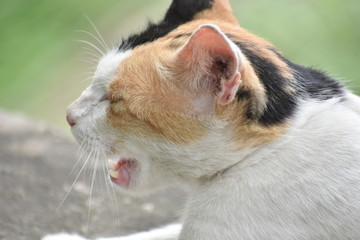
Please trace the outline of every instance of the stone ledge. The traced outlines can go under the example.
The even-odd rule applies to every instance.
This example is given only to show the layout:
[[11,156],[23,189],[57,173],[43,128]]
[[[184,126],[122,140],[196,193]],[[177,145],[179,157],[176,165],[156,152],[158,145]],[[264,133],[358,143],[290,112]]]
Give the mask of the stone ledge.
[[78,145],[67,138],[60,132],[49,127],[42,123],[35,122],[24,117],[0,111],[0,207],[0,240],[22,240],[39,239],[46,234],[62,232],[73,232],[86,235],[90,238],[116,236],[149,229],[175,221],[179,216],[183,206],[185,195],[182,190],[175,188],[163,190],[153,195],[140,199],[136,199],[116,193],[116,214],[114,205],[115,199],[108,189],[105,184],[103,172],[99,171],[97,180],[94,187],[91,199],[91,210],[89,215],[89,195],[90,185],[89,173],[81,175],[60,209],[56,211],[65,197],[80,169],[79,166],[69,175],[78,158]]

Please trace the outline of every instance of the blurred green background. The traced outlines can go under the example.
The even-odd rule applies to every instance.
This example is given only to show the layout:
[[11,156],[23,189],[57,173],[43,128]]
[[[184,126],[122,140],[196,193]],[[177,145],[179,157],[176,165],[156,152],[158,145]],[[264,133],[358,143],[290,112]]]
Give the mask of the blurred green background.
[[[0,6],[0,108],[23,113],[37,119],[41,119],[69,133],[65,118],[65,107],[80,95],[81,91],[91,82],[90,78],[95,66],[92,62],[98,58],[90,55],[86,45],[76,40],[86,40],[100,46],[91,36],[78,30],[87,31],[95,35],[96,33],[86,16],[95,24],[109,46],[113,46],[130,33],[143,29],[146,25],[147,20],[159,21],[172,0],[134,1],[117,0],[88,1],[84,0],[16,0],[8,1],[2,0]],[[339,78],[358,94],[360,93],[360,1],[356,0],[251,0],[230,0],[234,11],[242,26],[272,42],[291,60],[297,63],[322,69]]]

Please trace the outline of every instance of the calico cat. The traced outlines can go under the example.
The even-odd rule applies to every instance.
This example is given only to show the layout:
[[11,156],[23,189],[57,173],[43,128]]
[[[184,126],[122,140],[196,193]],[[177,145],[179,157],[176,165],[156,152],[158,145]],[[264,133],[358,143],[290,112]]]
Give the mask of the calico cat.
[[[76,139],[81,142],[86,138],[86,144],[100,148],[110,159],[114,159],[110,172],[111,181],[124,191],[131,193],[139,193],[174,183],[182,183],[192,186],[193,192],[189,198],[182,225],[172,225],[165,228],[131,236],[111,239],[178,239],[182,240],[235,239],[275,239],[360,239],[360,98],[354,95],[336,80],[317,70],[298,65],[288,60],[270,43],[240,27],[227,0],[173,0],[163,20],[157,24],[150,24],[145,31],[131,36],[100,60],[92,85],[67,109],[67,118]],[[69,235],[58,239],[72,239]]]

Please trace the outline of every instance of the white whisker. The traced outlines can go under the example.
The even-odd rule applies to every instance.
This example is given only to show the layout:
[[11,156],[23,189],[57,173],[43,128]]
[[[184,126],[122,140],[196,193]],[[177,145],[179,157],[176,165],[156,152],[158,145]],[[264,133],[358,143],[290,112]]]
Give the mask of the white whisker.
[[114,184],[112,184],[108,182],[108,185],[109,183],[111,189],[111,193],[113,197],[113,198],[110,199],[114,200],[114,206],[115,216],[117,221],[120,222],[120,218],[119,211],[117,203],[118,203],[117,196],[115,191]]
[[[95,143],[93,142],[90,147],[91,149],[92,155],[91,153],[90,159],[91,157],[91,163],[94,159],[95,149]],[[88,164],[86,167],[84,177],[89,175],[89,173],[91,170],[91,168],[92,164]]]
[[87,223],[86,230],[85,232],[87,233],[90,221],[91,210],[92,200],[94,185],[96,177],[98,165],[99,157],[99,152],[98,150],[94,151],[96,152],[93,158],[93,162],[95,162],[92,167],[93,167],[93,170],[91,178],[91,183],[90,190],[88,211],[87,218]]
[[98,51],[100,54],[101,52],[101,56],[104,56],[105,54],[104,52],[95,45],[88,41],[84,40],[75,40],[75,41],[83,43],[88,45],[92,47]]
[[93,151],[92,149],[88,156],[82,167],[79,172],[66,194],[63,200],[60,204],[58,208],[56,210],[54,214],[55,215],[56,215],[63,205],[73,188],[75,184],[78,180],[78,179],[83,171],[83,170],[87,164]]
[[81,48],[87,51],[83,53],[86,54],[98,60],[100,59],[102,55],[101,56],[98,52],[91,48],[84,46]]
[[81,74],[84,75],[90,74],[92,77],[95,73],[95,71],[88,71],[90,72],[85,72]]
[[108,195],[110,199],[110,204],[113,215],[117,221],[118,222],[120,222],[120,218],[117,203],[115,193],[116,192],[112,191],[114,189],[111,189],[110,185],[112,185],[110,181],[109,182],[109,177],[107,169],[108,168],[107,163],[106,161],[103,161],[103,174],[106,188]]
[[109,51],[108,47],[107,46],[104,41],[102,41],[97,37],[91,33],[87,31],[83,30],[75,30],[75,32],[85,33],[86,34],[90,36],[98,42],[105,50]]
[[76,61],[78,61],[91,64],[95,65],[99,62],[91,58],[75,58]]
[[85,143],[86,143],[86,142],[88,138],[87,135],[82,141],[79,147],[77,154],[85,152],[83,151],[87,149],[85,148],[83,148]]
[[79,147],[79,149],[77,153],[79,156],[79,157],[75,164],[68,175],[66,179],[66,181],[67,181],[74,171],[78,165],[81,161],[83,157],[88,150],[88,146],[84,147],[83,146],[87,139],[87,137],[85,138],[84,139]]
[[97,61],[90,59],[86,59],[80,58],[82,59],[74,59],[77,61],[89,64],[93,64],[96,65],[97,63]]
[[104,47],[105,47],[105,49],[109,51],[109,49],[106,43],[101,35],[99,31],[95,25],[87,15],[84,15],[90,23],[98,35],[102,42]]
[[87,77],[81,80],[82,82],[86,82],[90,80],[93,80],[93,76],[88,76],[90,77]]

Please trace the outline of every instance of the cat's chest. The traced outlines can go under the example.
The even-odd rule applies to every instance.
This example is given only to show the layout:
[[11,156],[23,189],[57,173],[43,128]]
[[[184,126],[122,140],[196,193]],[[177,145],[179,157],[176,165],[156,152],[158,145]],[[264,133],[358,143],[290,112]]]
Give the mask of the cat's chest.
[[[337,198],[329,193],[342,185],[335,181],[329,182],[325,179],[315,180],[311,177],[297,179],[289,179],[285,182],[275,181],[270,183],[265,181],[252,185],[245,183],[235,183],[236,179],[241,182],[241,178],[234,179],[209,186],[201,190],[191,198],[185,217],[185,222],[180,239],[278,239],[311,239],[315,236],[321,236],[321,239],[330,239],[335,235],[339,239],[343,239],[338,230],[345,227],[354,227],[354,219],[360,220],[359,216],[360,208],[350,210],[343,206],[350,205],[356,205],[356,199],[350,200],[352,194],[359,196],[360,192],[354,185],[349,187],[345,194],[340,190],[334,195],[343,197]],[[336,213],[340,208],[344,215],[340,216]],[[329,225],[333,230],[327,231]],[[323,187],[327,184],[330,188]],[[344,199],[346,195],[349,199]],[[286,233],[282,229],[287,229]]]

